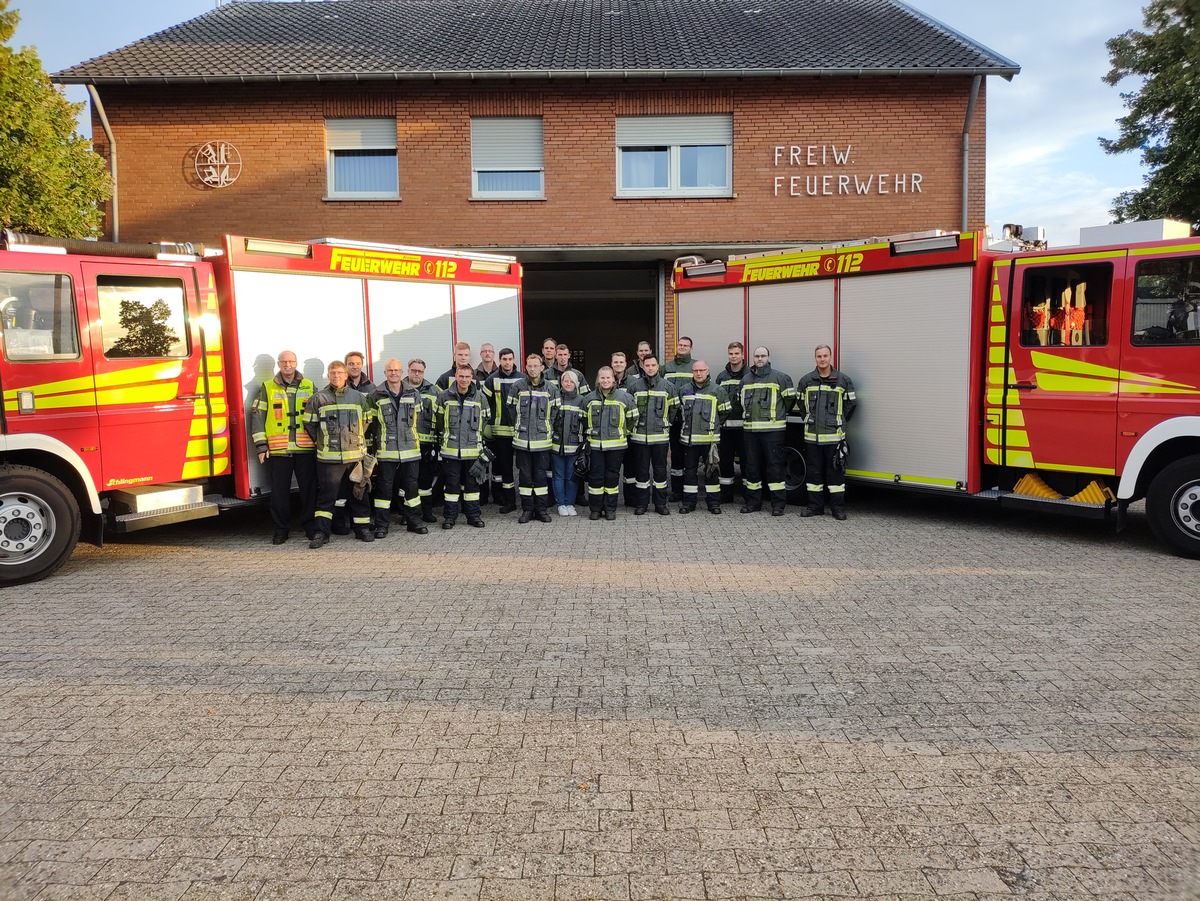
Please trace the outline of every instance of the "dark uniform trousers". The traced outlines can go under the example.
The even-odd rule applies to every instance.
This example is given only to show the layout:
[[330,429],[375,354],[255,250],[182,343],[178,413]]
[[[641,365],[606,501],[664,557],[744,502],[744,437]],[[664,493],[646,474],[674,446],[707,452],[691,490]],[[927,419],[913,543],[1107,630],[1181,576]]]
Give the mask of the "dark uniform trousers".
[[726,427],[721,429],[719,449],[720,484],[722,499],[727,501],[732,500],[736,483],[735,474],[735,458],[741,461],[744,468],[744,454],[743,427]]
[[300,525],[306,535],[310,538],[315,534],[316,486],[316,463],[315,452],[269,456],[271,485],[270,512],[275,528],[281,531],[289,531],[291,518],[291,488],[294,475],[299,491]]
[[441,462],[441,471],[444,493],[443,518],[447,521],[457,520],[461,504],[462,511],[469,520],[481,517],[479,487],[470,471],[476,460],[471,459],[443,458]]
[[340,497],[345,496],[344,507],[348,512],[355,530],[368,529],[371,525],[371,509],[369,497],[356,498],[353,493],[353,485],[349,477],[357,462],[316,462],[317,489],[315,518],[317,529],[329,535],[333,526],[334,511]]
[[[769,498],[773,507],[786,507],[785,468],[784,462],[785,446],[785,431],[780,429],[767,431],[746,430],[744,435],[745,465],[743,476],[746,504],[751,507],[760,507],[765,496]],[[767,489],[764,496],[764,481]]]
[[427,444],[421,446],[421,456],[418,467],[418,489],[422,508],[424,512],[430,511],[434,503],[434,485],[439,472],[439,466],[436,447],[432,445]]
[[682,423],[678,419],[671,425],[669,434],[670,452],[670,489],[672,498],[677,498],[682,495],[683,476],[685,465],[685,446],[681,439]]
[[546,509],[549,504],[549,495],[546,472],[550,464],[550,450],[537,450],[515,449],[522,511],[538,511]]
[[[654,508],[668,504],[668,468],[667,464],[668,444],[664,442],[647,444],[637,443],[630,443],[634,453],[635,497],[635,507],[648,507],[652,499]],[[653,484],[650,480],[653,472]],[[682,467],[682,457],[679,463]]]
[[514,452],[512,436],[495,436],[488,445],[495,456],[491,468],[491,492],[492,500],[502,506],[506,504],[515,504]]
[[805,447],[806,481],[809,508],[814,511],[823,511],[825,503],[825,492],[828,491],[828,503],[831,510],[840,510],[844,508],[845,494],[844,473],[835,470],[833,463],[839,442],[826,443],[806,442]]
[[638,446],[631,441],[623,453],[623,467],[624,503],[626,507],[633,507],[637,505],[638,492],[636,486],[636,462],[637,454],[635,448]]
[[719,477],[715,472],[711,475],[707,474],[707,461],[711,445],[684,445],[683,501],[685,505],[696,506],[703,492],[703,498],[709,508],[719,505],[721,498],[721,489]]
[[617,507],[621,467],[625,452],[624,448],[608,450],[594,448],[590,450],[590,468],[588,486],[588,498],[590,510],[601,513],[604,509],[615,511]]
[[397,461],[378,461],[372,477],[372,496],[374,503],[374,525],[375,529],[388,527],[390,523],[390,514],[398,492],[403,495],[402,504],[407,515],[420,516],[419,472],[420,460]]

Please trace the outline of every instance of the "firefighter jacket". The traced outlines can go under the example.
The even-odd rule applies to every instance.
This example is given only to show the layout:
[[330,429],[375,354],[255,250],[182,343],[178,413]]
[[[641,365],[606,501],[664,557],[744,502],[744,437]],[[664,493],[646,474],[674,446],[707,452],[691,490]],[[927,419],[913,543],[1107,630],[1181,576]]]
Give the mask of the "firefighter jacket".
[[512,386],[524,380],[525,376],[519,369],[514,368],[510,373],[506,374],[500,368],[493,372],[481,385],[484,394],[490,407],[492,434],[496,436],[511,437],[515,434],[516,409],[508,405],[507,400]]
[[749,367],[744,361],[742,366],[736,373],[727,365],[717,377],[717,383],[725,390],[731,405],[728,418],[723,426],[727,428],[742,427],[743,411],[741,403],[741,388],[744,381],[749,372]]
[[563,373],[569,370],[574,374],[577,382],[577,390],[586,395],[590,390],[583,373],[576,369],[569,367],[565,370],[561,370],[555,365],[551,365],[544,371],[543,376],[546,380],[557,384]]
[[493,367],[490,371],[482,369],[482,365],[475,368],[475,380],[481,384],[487,380],[490,376],[500,372],[501,371],[498,365],[494,361]]
[[553,415],[551,452],[564,456],[576,453],[585,439],[585,415],[583,405],[583,397],[577,389],[569,392],[560,390],[558,405]]
[[798,405],[804,417],[804,435],[806,441],[827,444],[839,442],[845,438],[844,426],[850,419],[856,407],[856,395],[852,381],[844,373],[832,368],[828,377],[822,377],[816,369],[802,377],[797,389]]
[[661,369],[661,375],[678,389],[684,382],[692,379],[692,371],[693,359],[690,354],[685,356],[676,356],[670,361],[665,363]]
[[634,382],[631,392],[638,410],[638,419],[635,427],[630,436],[630,441],[640,444],[668,443],[671,419],[676,415],[676,407],[678,400],[678,389],[660,373],[652,377],[644,375]]
[[731,405],[724,389],[709,378],[699,385],[692,379],[680,387],[681,430],[680,437],[684,445],[709,445],[719,442],[721,425],[725,422]]
[[640,372],[635,366],[629,366],[622,377],[615,380],[615,387],[620,388],[632,393],[634,383],[642,376]]
[[422,409],[421,394],[410,383],[403,381],[399,394],[394,394],[386,382],[376,389],[373,398],[377,406],[379,429],[377,459],[389,461],[401,461],[418,460],[420,456],[420,446],[417,429],[417,423]]
[[598,450],[626,449],[630,432],[637,423],[638,409],[633,397],[626,390],[614,388],[606,392],[598,387],[582,398],[585,419],[586,439],[591,448]]
[[515,449],[536,451],[550,449],[552,442],[552,419],[558,404],[559,387],[542,376],[535,386],[530,377],[526,374],[520,381],[511,386],[506,403],[516,411],[513,444]]
[[460,394],[456,384],[440,392],[434,402],[434,426],[441,457],[462,460],[479,458],[483,444],[483,427],[490,420],[488,404],[477,386],[473,381],[465,393]]
[[[451,367],[436,378],[435,385],[439,392],[446,390],[454,384],[456,375],[457,365],[452,363]],[[473,377],[478,384],[477,372]]]
[[318,462],[354,462],[361,460],[374,436],[377,410],[372,399],[352,388],[344,387],[339,393],[330,385],[314,394],[306,404],[305,429],[314,443]]
[[252,407],[251,425],[252,439],[259,453],[266,451],[275,456],[290,455],[296,453],[311,453],[315,447],[304,426],[305,405],[315,390],[312,382],[297,373],[292,383],[284,383],[278,372],[272,379],[264,381]]
[[751,366],[741,388],[741,401],[744,429],[748,431],[768,431],[785,430],[788,411],[795,405],[795,392],[791,376],[774,370],[768,362],[761,367]]
[[421,407],[416,424],[417,437],[422,447],[436,447],[436,437],[434,433],[433,416],[433,405],[439,392],[434,384],[425,379],[420,386],[413,386],[406,378],[405,383],[406,389],[413,389],[418,393]]
[[360,394],[369,397],[374,394],[374,384],[371,379],[367,379],[367,375],[364,371],[359,378],[359,384],[353,384],[347,377],[346,382],[347,388],[352,388]]

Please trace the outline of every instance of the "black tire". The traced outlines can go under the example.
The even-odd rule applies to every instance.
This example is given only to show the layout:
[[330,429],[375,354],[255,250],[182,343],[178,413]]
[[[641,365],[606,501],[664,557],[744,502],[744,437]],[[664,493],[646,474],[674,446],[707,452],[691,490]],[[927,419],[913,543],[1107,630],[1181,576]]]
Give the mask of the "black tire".
[[1191,558],[1200,558],[1200,454],[1177,460],[1163,469],[1151,482],[1146,499],[1147,515],[1154,534],[1176,554]]
[[17,585],[43,579],[57,570],[69,558],[77,543],[80,531],[81,516],[75,497],[58,478],[31,467],[9,465],[0,467],[0,587]]

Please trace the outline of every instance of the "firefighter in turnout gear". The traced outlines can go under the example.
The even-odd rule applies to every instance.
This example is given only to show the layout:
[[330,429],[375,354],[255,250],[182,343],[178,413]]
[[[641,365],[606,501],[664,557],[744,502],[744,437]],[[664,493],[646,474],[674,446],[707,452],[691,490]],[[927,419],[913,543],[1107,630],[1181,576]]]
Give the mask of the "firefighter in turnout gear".
[[669,515],[667,458],[669,447],[669,438],[678,400],[678,388],[659,373],[657,358],[651,353],[642,360],[643,375],[633,383],[632,395],[638,410],[638,419],[630,434],[630,441],[634,450],[635,498],[635,515],[644,515],[652,501],[655,512],[661,515]]
[[839,521],[846,520],[844,472],[834,466],[834,460],[845,437],[844,429],[856,409],[856,393],[851,379],[832,366],[832,352],[829,345],[821,344],[815,350],[816,368],[801,378],[797,389],[798,401],[804,416],[805,461],[807,478],[808,506],[800,512],[802,517],[815,516],[824,513],[826,491],[832,516]]
[[749,369],[745,360],[745,347],[740,341],[733,341],[727,347],[728,363],[717,377],[717,383],[725,390],[731,405],[728,417],[722,427],[719,449],[719,457],[721,496],[723,501],[732,501],[735,487],[735,459],[742,462],[744,467],[743,414],[741,403],[741,388]]
[[[611,366],[614,372],[614,386],[632,394],[634,383],[640,378],[641,374],[637,367],[629,364],[626,353],[622,351],[616,351],[611,354]],[[629,507],[636,506],[635,448],[632,444],[627,448],[623,464],[624,506]]]
[[615,520],[621,467],[630,432],[637,422],[638,412],[636,402],[628,392],[615,387],[612,368],[605,366],[597,374],[598,386],[581,400],[586,424],[586,441],[589,447],[590,467],[588,486],[589,520],[598,520],[603,516],[607,521]]
[[417,420],[421,410],[420,392],[405,381],[403,364],[397,359],[388,359],[385,364],[385,381],[375,390],[374,399],[378,412],[379,433],[377,463],[372,482],[372,495],[374,510],[374,538],[381,539],[388,535],[395,488],[400,487],[404,495],[403,516],[409,533],[426,534],[428,530],[421,520],[418,480],[421,453],[417,432]]
[[425,379],[426,363],[420,359],[409,360],[406,387],[418,391],[421,407],[417,420],[417,435],[420,447],[420,460],[418,470],[418,485],[422,522],[433,523],[437,521],[433,511],[433,491],[438,469],[437,437],[434,433],[433,418],[433,405],[439,392],[434,384]]
[[[681,336],[677,341],[676,355],[662,367],[663,376],[679,391],[685,383],[691,381],[693,360],[691,355],[693,344],[691,337]],[[671,501],[682,500],[684,452],[680,436],[681,422],[677,419],[671,424],[670,435],[670,453]]]
[[305,405],[315,390],[312,382],[298,373],[296,353],[286,349],[278,354],[279,373],[263,383],[252,407],[251,428],[260,463],[270,462],[271,493],[270,512],[274,525],[273,544],[281,544],[288,539],[290,528],[291,484],[294,476],[299,489],[300,507],[300,525],[310,540],[315,537],[316,477],[316,463],[313,442],[303,426]]
[[474,380],[474,371],[468,362],[458,367],[451,387],[439,393],[433,405],[434,427],[441,459],[441,473],[444,485],[443,529],[453,529],[459,513],[460,505],[469,525],[482,528],[485,524],[482,518],[478,485],[472,469],[483,451],[483,429],[490,419],[487,402]]
[[708,511],[720,515],[720,485],[716,467],[708,467],[708,458],[712,449],[719,443],[721,427],[730,409],[730,403],[724,389],[711,380],[708,365],[703,361],[695,361],[692,366],[692,378],[680,388],[680,403],[681,441],[684,448],[683,502],[679,512],[687,515],[695,510],[700,496],[700,475],[703,475],[704,497]]
[[782,516],[786,508],[786,494],[784,456],[784,444],[787,415],[795,403],[795,392],[791,377],[771,368],[768,348],[760,346],[753,351],[753,364],[741,387],[745,453],[743,473],[745,501],[740,513],[753,513],[762,509],[764,481],[771,501],[772,515]]
[[329,385],[309,398],[305,411],[305,428],[315,447],[317,478],[316,530],[309,548],[319,548],[329,541],[335,506],[340,493],[347,495],[353,530],[358,539],[366,542],[373,541],[374,533],[371,527],[371,509],[367,496],[355,497],[349,475],[366,453],[374,436],[377,411],[372,400],[358,391],[347,386],[347,367],[340,361],[332,361],[328,368]]
[[549,468],[553,418],[558,405],[559,387],[544,377],[540,354],[532,353],[527,356],[525,376],[510,388],[506,402],[515,412],[513,447],[517,465],[519,489],[522,509],[518,522],[524,524],[536,519],[542,522],[550,522],[548,489],[546,473]]
[[506,403],[512,385],[523,379],[524,375],[515,365],[515,354],[511,348],[504,347],[499,354],[499,367],[484,380],[481,386],[491,411],[491,437],[488,441],[488,446],[495,458],[491,466],[492,478],[492,497],[499,505],[498,513],[505,514],[516,510],[516,489],[514,473],[514,457],[513,440],[516,411]]

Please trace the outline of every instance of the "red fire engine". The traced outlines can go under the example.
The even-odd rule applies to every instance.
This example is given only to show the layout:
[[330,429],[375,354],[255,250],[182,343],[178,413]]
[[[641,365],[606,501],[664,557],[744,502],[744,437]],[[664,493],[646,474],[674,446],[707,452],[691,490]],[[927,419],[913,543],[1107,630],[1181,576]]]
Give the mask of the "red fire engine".
[[326,364],[353,350],[365,351],[369,371],[379,372],[388,357],[426,359],[432,379],[457,342],[503,342],[519,350],[521,332],[520,267],[513,257],[339,241],[296,242],[227,236],[222,252],[209,255],[193,245],[122,245],[40,238],[4,232],[0,244],[0,392],[0,586],[44,578],[68,559],[79,537],[101,546],[105,530],[125,532],[206,516],[269,493],[269,481],[250,440],[247,414],[263,380],[271,377],[279,350],[295,350],[303,374],[322,386]]
[[[813,347],[826,342],[855,383],[859,406],[848,433],[850,479],[993,499],[1000,503],[1123,520],[1128,504],[1144,498],[1152,530],[1177,554],[1200,556],[1200,239],[1006,253],[985,250],[982,234],[930,234],[866,243],[731,257],[727,262],[685,258],[676,266],[677,334],[693,337],[695,357],[722,362],[730,340],[769,347],[775,367],[797,378],[813,368]],[[788,427],[790,444],[801,442],[799,424]]]

